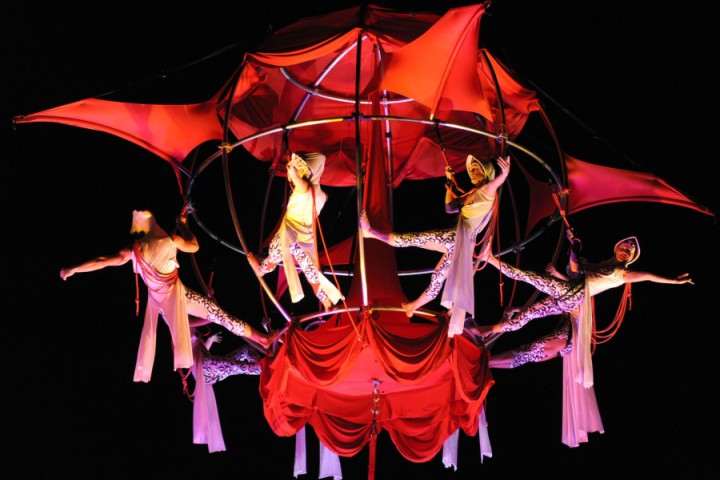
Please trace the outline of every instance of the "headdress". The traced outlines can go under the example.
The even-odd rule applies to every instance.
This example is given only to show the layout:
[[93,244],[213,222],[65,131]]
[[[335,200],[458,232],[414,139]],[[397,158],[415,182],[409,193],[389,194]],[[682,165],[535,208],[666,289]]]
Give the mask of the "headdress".
[[469,174],[471,165],[474,163],[478,164],[482,170],[484,174],[486,181],[492,181],[495,177],[495,169],[493,163],[489,161],[484,162],[478,159],[471,154],[467,156],[466,163],[466,168]]
[[633,256],[626,262],[626,265],[629,265],[634,262],[639,258],[640,254],[640,247],[638,239],[634,236],[630,236],[619,241],[615,244],[614,249],[614,253],[617,253],[618,248],[621,244],[626,243],[630,243],[634,244],[635,248],[635,252]]
[[312,184],[318,184],[323,173],[326,157],[324,154],[317,152],[296,152],[297,156],[301,157],[306,164],[308,169],[306,176]]
[[131,234],[140,233],[147,233],[150,231],[152,222],[154,217],[152,213],[148,210],[133,210],[133,218],[130,232]]

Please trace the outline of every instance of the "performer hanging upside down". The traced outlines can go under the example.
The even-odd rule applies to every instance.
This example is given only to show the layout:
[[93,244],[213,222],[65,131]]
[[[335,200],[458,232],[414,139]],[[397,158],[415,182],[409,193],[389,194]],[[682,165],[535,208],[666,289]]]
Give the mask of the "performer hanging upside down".
[[305,297],[295,266],[296,261],[317,297],[327,311],[343,297],[339,289],[322,274],[318,257],[315,221],[327,201],[327,194],[321,189],[320,182],[326,158],[322,153],[299,152],[290,154],[290,160],[287,164],[287,174],[292,190],[283,219],[277,232],[271,240],[267,256],[261,262],[250,252],[247,257],[250,264],[257,276],[261,277],[275,269],[278,264],[282,263],[293,303],[297,303]]
[[[510,158],[498,158],[497,163],[501,173],[496,175],[495,167],[490,161],[482,162],[470,154],[466,161],[466,168],[474,188],[462,195],[457,195],[454,188],[454,173],[451,167],[446,168],[446,189],[445,204],[447,213],[459,213],[456,227],[451,228],[409,233],[383,233],[372,228],[365,212],[361,212],[360,223],[364,238],[374,238],[394,247],[415,247],[439,252],[443,254],[432,273],[429,286],[414,300],[402,305],[408,317],[413,317],[415,310],[436,298],[447,278],[441,304],[452,311],[449,330],[449,337],[462,332],[465,319],[465,312],[474,312],[474,292],[473,275],[475,270],[473,255],[477,236],[487,227],[497,210],[496,194],[501,185],[505,182],[510,170]],[[485,235],[481,249],[489,248],[492,231]]]
[[151,375],[155,353],[157,318],[161,314],[170,330],[173,348],[175,370],[193,366],[193,359],[188,314],[220,325],[234,334],[251,340],[267,351],[271,348],[276,333],[267,335],[252,328],[245,322],[223,311],[215,301],[184,286],[179,277],[177,255],[178,251],[193,253],[199,250],[197,239],[187,226],[187,213],[185,209],[177,219],[177,231],[170,236],[162,229],[151,212],[134,210],[131,233],[142,235],[130,247],[124,248],[112,255],[96,257],[73,267],[68,267],[60,269],[60,276],[64,281],[75,274],[124,265],[132,260],[134,271],[142,278],[148,289],[148,296],[144,322],[134,377],[135,382],[149,382]]

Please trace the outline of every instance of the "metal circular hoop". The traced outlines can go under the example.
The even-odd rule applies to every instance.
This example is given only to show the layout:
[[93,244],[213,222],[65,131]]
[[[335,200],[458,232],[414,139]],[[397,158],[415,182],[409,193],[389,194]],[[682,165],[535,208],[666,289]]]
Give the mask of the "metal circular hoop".
[[[189,180],[187,188],[187,194],[190,204],[194,182],[207,167],[226,153],[246,143],[265,136],[323,124],[357,120],[355,116],[347,117],[333,117],[289,124],[261,131],[238,140],[231,144],[224,146],[200,164]],[[483,130],[447,122],[393,116],[379,115],[367,116],[361,115],[357,118],[361,121],[391,121],[408,122],[429,125],[438,125],[443,127],[461,130],[490,138],[498,138],[497,134]],[[520,150],[538,163],[548,174],[556,187],[562,188],[562,182],[554,170],[538,155],[532,151],[513,141],[505,139],[507,145]],[[197,213],[193,213],[193,217],[207,234],[224,246],[241,254],[247,254],[242,247],[224,240],[210,229],[199,217]],[[520,242],[500,251],[500,255],[523,249],[525,245],[539,236],[543,232],[544,228],[527,237]],[[398,273],[402,275],[412,275],[429,273],[433,270],[405,270]],[[546,224],[545,228],[559,219],[554,215]],[[338,274],[351,276],[352,272],[341,272]]]

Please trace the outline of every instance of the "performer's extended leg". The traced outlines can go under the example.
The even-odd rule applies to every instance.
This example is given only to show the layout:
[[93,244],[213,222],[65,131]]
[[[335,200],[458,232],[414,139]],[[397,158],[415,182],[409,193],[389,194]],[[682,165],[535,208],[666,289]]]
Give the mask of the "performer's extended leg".
[[328,310],[332,308],[333,303],[326,292],[322,288],[320,285],[320,277],[321,273],[310,257],[306,253],[297,243],[292,243],[290,246],[290,251],[300,267],[306,279],[311,286],[317,298],[323,305],[326,310]]
[[506,276],[514,280],[518,280],[530,284],[542,292],[554,298],[558,299],[565,296],[582,286],[579,281],[566,281],[559,279],[547,274],[542,274],[528,270],[523,270],[509,264],[504,263],[500,263],[500,270]]
[[374,238],[396,248],[415,247],[444,253],[431,276],[430,284],[422,294],[413,301],[401,304],[408,317],[412,317],[416,309],[420,308],[437,297],[443,285],[452,262],[455,243],[456,229],[440,229],[423,232],[397,233],[393,232],[389,233],[380,232],[371,227],[365,211],[360,214],[360,225],[364,238]]
[[456,230],[452,229],[443,229],[424,232],[400,233],[390,233],[390,245],[397,248],[414,247],[444,253],[431,275],[430,283],[420,296],[410,302],[401,304],[408,317],[412,317],[416,309],[420,308],[437,297],[445,281],[452,262],[455,244]]
[[187,314],[206,319],[223,327],[235,335],[248,338],[268,351],[279,332],[275,332],[271,335],[266,335],[257,331],[245,322],[229,314],[220,308],[215,301],[207,297],[201,295],[190,289],[186,288],[186,304]]
[[203,375],[205,383],[209,384],[213,384],[226,378],[233,375],[259,375],[261,372],[261,367],[258,361],[260,356],[246,346],[242,346],[226,355],[219,356],[207,354],[203,358]]
[[261,262],[251,253],[247,253],[247,259],[257,276],[261,277],[268,273],[272,272],[282,261],[281,239],[279,233],[276,233],[271,242],[268,249],[268,254]]
[[569,340],[569,323],[549,334],[531,343],[522,346],[496,355],[492,355],[489,361],[490,368],[515,368],[530,362],[542,362],[560,356],[566,355],[571,350],[572,346]]
[[451,265],[454,251],[454,243],[449,246],[447,252],[441,258],[431,275],[430,284],[419,297],[412,301],[407,303],[403,303],[402,306],[408,317],[412,317],[416,309],[420,308],[437,297],[444,283]]

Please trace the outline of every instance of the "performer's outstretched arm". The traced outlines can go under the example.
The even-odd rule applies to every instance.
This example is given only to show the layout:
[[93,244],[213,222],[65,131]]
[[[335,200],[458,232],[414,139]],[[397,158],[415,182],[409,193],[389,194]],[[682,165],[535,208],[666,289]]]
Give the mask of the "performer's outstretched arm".
[[683,284],[687,283],[695,285],[688,272],[673,278],[669,278],[661,276],[648,272],[628,271],[625,272],[624,277],[625,283],[636,283],[646,281],[665,284]]
[[95,271],[108,267],[120,266],[130,261],[132,257],[132,252],[130,248],[125,248],[113,255],[107,256],[100,256],[93,258],[73,267],[68,267],[60,269],[60,277],[65,280],[76,273],[81,273]]

